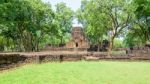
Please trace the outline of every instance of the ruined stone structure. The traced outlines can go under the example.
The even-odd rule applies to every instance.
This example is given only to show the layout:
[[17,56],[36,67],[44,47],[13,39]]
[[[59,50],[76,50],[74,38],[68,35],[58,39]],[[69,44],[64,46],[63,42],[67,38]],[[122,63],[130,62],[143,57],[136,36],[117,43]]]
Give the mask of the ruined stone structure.
[[85,35],[81,27],[73,27],[72,30],[71,34],[72,36],[71,40],[69,40],[71,41],[67,43],[65,47],[68,48],[86,48],[86,49],[90,47],[88,40],[85,36]]

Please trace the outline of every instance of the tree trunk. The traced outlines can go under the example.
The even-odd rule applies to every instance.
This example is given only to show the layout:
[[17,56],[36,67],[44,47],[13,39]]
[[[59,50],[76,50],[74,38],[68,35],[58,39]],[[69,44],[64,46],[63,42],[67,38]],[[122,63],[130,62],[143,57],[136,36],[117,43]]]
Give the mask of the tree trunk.
[[113,47],[114,36],[113,35],[110,39],[110,41],[108,51],[108,57],[109,59],[112,55],[112,51]]
[[100,45],[98,43],[98,48],[97,50],[99,53],[100,49]]
[[63,44],[63,37],[61,37],[61,44]]
[[102,41],[101,39],[98,43],[98,51],[97,49],[98,53],[101,49],[102,47]]
[[36,44],[36,51],[39,51],[39,39]]

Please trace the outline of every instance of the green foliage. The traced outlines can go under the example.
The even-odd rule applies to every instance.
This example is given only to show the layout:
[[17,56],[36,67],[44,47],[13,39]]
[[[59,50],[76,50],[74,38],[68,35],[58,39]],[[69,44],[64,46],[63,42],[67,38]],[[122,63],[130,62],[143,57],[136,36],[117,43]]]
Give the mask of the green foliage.
[[102,41],[104,36],[107,35],[108,38],[109,36],[109,42],[110,42],[108,51],[109,51],[108,55],[110,56],[111,55],[111,51],[114,45],[114,39],[119,36],[122,35],[124,30],[128,30],[126,29],[131,25],[129,24],[132,20],[132,16],[134,15],[135,6],[133,5],[131,0],[83,0],[82,2],[81,9],[77,11],[77,15],[79,20],[79,22],[81,22],[85,28],[87,35],[93,41],[92,43],[93,45],[94,41],[98,43],[96,44],[101,44]]
[[126,45],[126,46],[130,47],[131,46],[140,46],[145,45],[145,44],[150,42],[150,21],[149,16],[150,18],[150,14],[149,10],[150,8],[149,4],[150,6],[150,1],[148,0],[132,0],[135,2],[133,2],[136,7],[135,11],[134,12],[135,16],[136,16],[131,24],[132,27],[129,29],[127,34],[124,40],[124,41]]
[[1,51],[6,51],[10,50],[15,51],[37,51],[42,48],[47,44],[57,45],[61,43],[62,44],[63,44],[69,41],[71,28],[72,28],[72,22],[74,18],[78,18],[79,23],[83,24],[83,29],[91,42],[91,44],[95,44],[102,45],[102,41],[107,38],[108,39],[110,43],[109,49],[110,51],[113,47],[113,42],[115,48],[121,47],[123,46],[122,42],[114,41],[115,38],[120,37],[125,37],[124,39],[124,43],[128,46],[143,45],[150,42],[150,5],[150,0],[82,0],[81,4],[81,8],[76,11],[78,12],[74,13],[71,9],[72,8],[67,7],[65,3],[61,2],[56,5],[56,10],[52,10],[51,5],[46,3],[42,2],[42,0],[1,0],[0,3],[0,43]]
[[149,19],[150,15],[150,10],[149,12],[150,8],[150,1],[148,0],[141,0],[143,1],[139,0],[134,0],[134,1],[137,6],[135,13],[136,17],[136,22],[135,20],[134,28],[131,30],[133,31],[135,36],[137,37],[135,38],[140,38],[140,41],[141,39],[143,43],[150,42],[150,17]]
[[[36,51],[38,50],[38,46],[42,37],[46,34],[51,30],[51,26],[53,18],[52,14],[53,14],[51,9],[49,5],[48,4],[44,4],[41,0],[5,0],[7,1],[0,4],[1,8],[0,12],[2,12],[0,16],[1,20],[0,22],[1,32],[2,30],[1,34],[5,37],[14,41],[16,48],[20,51],[30,51],[34,50]],[[50,12],[47,12],[48,11]]]
[[56,26],[58,30],[58,38],[60,38],[61,42],[61,44],[66,42],[63,42],[66,40],[63,40],[67,37],[64,37],[68,35],[67,34],[71,32],[73,17],[73,10],[72,12],[71,8],[67,7],[65,3],[61,2],[62,3],[58,3],[56,6],[55,19],[56,20],[54,20],[56,24]]
[[114,48],[123,48],[124,47],[123,40],[119,39],[120,38],[115,38],[114,41]]
[[87,35],[92,43],[93,44],[101,44],[103,40],[103,36],[107,34],[107,28],[105,24],[106,24],[106,20],[109,18],[103,13],[100,13],[102,12],[98,9],[99,5],[99,3],[98,5],[96,0],[95,2],[91,0],[92,1],[83,0],[81,5],[81,9],[78,10],[76,15],[78,18],[79,22],[83,24],[84,30],[85,30]]
[[[2,0],[0,4],[0,32],[1,36],[2,36],[8,39],[12,39],[13,45],[14,45],[16,50],[19,51],[38,51],[40,46],[41,48],[48,43],[53,44],[58,44],[61,42],[59,41],[48,41],[51,40],[55,40],[55,38],[63,37],[69,32],[72,25],[73,13],[73,11],[63,3],[59,3],[56,7],[57,9],[55,13],[51,8],[51,5],[45,3],[40,0]],[[4,45],[9,48],[12,44],[10,46],[8,45]]]

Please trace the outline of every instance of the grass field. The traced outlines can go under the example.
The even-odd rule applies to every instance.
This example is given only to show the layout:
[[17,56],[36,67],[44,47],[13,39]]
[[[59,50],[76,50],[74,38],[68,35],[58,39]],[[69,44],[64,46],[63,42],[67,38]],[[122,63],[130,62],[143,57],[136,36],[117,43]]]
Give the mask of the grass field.
[[83,61],[81,62],[71,62],[55,63],[37,64],[27,65],[13,69],[8,71],[4,71],[0,72],[0,84],[150,84],[150,63],[146,62],[115,62],[109,61],[91,62],[87,62]]

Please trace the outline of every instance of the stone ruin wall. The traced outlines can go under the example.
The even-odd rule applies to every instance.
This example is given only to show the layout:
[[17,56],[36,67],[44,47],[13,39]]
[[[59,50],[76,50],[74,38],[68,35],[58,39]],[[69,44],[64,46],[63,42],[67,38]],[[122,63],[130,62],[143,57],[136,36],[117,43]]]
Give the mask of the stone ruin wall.
[[65,47],[66,48],[85,48],[86,49],[90,47],[88,40],[85,35],[81,27],[75,27],[73,28],[71,33],[72,37],[70,41],[70,42],[67,43]]

